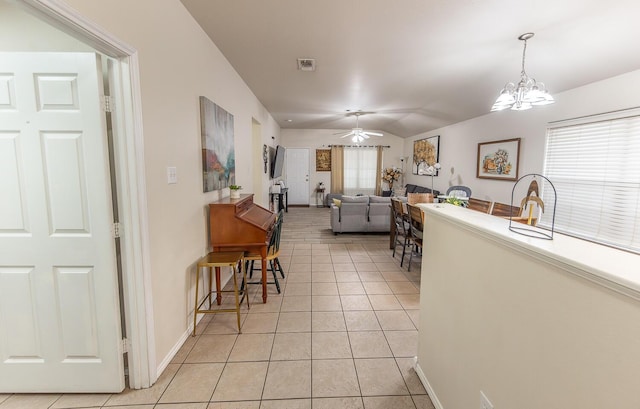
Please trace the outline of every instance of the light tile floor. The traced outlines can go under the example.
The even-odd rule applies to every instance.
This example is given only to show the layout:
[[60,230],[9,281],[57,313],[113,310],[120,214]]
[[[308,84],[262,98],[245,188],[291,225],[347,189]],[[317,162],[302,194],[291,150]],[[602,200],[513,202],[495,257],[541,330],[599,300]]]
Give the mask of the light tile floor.
[[[29,394],[0,395],[0,409],[45,409],[116,407],[123,409],[159,408],[164,409],[339,409],[343,408],[358,409],[430,409],[434,407],[413,368],[413,358],[417,352],[420,259],[416,256],[410,272],[399,266],[399,254],[394,259],[388,247],[389,237],[383,234],[343,234],[336,236],[330,232],[328,208],[290,208],[283,225],[280,260],[287,278],[280,280],[282,293],[278,295],[273,285],[269,285],[269,298],[266,304],[261,303],[260,286],[250,286],[251,308],[242,310],[243,333],[238,336],[235,314],[206,315],[199,323],[196,337],[189,338],[153,387],[142,390],[127,390],[119,394]],[[225,297],[224,303],[232,302],[231,297]]]

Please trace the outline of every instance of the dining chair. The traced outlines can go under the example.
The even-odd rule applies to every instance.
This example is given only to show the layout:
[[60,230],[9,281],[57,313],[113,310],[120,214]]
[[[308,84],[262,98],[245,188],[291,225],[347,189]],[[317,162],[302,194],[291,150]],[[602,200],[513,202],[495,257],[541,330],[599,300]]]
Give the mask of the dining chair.
[[473,210],[478,211],[484,213],[491,214],[493,207],[493,202],[474,198],[469,198],[467,208]]
[[[282,228],[282,224],[284,219],[284,210],[280,210],[277,216],[273,231],[267,250],[267,269],[272,272],[274,280],[273,282],[267,282],[267,284],[275,284],[278,293],[280,294],[281,292],[280,284],[278,280],[277,272],[280,272],[281,277],[284,279],[285,275],[279,260],[278,258],[280,254],[280,241]],[[261,284],[261,281],[253,282],[247,281],[252,278],[254,270],[261,270],[255,267],[256,262],[257,260],[260,267],[262,258],[260,254],[254,253],[245,253],[245,269],[248,273],[248,277],[246,284]],[[241,292],[244,288],[245,282],[243,281],[241,288]]]
[[402,268],[407,247],[412,248],[412,239],[410,231],[409,215],[403,210],[403,203],[399,200],[391,199],[393,216],[395,227],[395,234],[393,252],[393,257],[395,257],[396,249],[399,244],[403,247],[400,267]]
[[[412,241],[416,251],[422,254],[423,242],[423,233],[424,227],[422,210],[418,207],[407,203],[407,210],[409,217],[410,232]],[[408,267],[409,272],[411,267],[412,258],[414,251],[411,251],[410,256]]]
[[446,196],[452,196],[458,198],[465,198],[463,197],[470,198],[471,196],[471,190],[469,187],[460,185],[455,185],[449,187],[446,192]]

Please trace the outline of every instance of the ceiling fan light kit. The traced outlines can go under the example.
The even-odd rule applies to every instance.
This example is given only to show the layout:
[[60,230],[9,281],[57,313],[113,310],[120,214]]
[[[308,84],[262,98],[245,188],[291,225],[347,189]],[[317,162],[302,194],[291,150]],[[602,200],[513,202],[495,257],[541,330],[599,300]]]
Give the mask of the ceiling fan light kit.
[[367,131],[359,127],[359,117],[365,113],[363,112],[356,112],[351,115],[356,116],[356,127],[340,137],[343,138],[350,136],[352,137],[351,140],[355,143],[359,143],[367,139],[371,136],[383,136],[383,134],[377,132]]
[[491,108],[491,112],[496,111],[500,111],[508,108],[518,111],[530,109],[534,106],[551,104],[555,102],[554,98],[548,93],[543,83],[537,81],[533,78],[528,76],[525,70],[525,60],[527,41],[533,37],[535,33],[526,33],[519,36],[518,39],[524,42],[522,58],[522,63],[521,78],[517,85],[512,82],[507,83]]

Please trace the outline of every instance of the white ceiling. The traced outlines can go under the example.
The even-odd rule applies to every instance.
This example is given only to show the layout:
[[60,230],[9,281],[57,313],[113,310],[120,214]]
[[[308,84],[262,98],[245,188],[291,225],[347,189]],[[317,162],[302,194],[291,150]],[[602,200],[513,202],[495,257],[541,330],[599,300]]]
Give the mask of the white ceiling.
[[[407,137],[488,113],[504,83],[519,79],[523,43],[516,38],[522,33],[535,32],[535,37],[528,42],[526,70],[529,75],[544,83],[552,94],[640,68],[640,0],[263,0],[180,0],[194,17],[282,128],[347,129],[355,126],[355,118],[345,115],[347,109],[375,112],[360,118],[360,126]],[[316,58],[316,72],[297,71],[296,58]]]

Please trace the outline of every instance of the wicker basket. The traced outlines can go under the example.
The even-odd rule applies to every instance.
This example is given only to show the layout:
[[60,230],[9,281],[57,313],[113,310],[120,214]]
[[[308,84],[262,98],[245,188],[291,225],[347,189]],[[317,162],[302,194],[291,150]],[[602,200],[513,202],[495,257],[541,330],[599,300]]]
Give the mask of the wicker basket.
[[421,203],[433,203],[433,194],[429,193],[408,193],[407,196],[407,202],[412,205],[414,204]]

